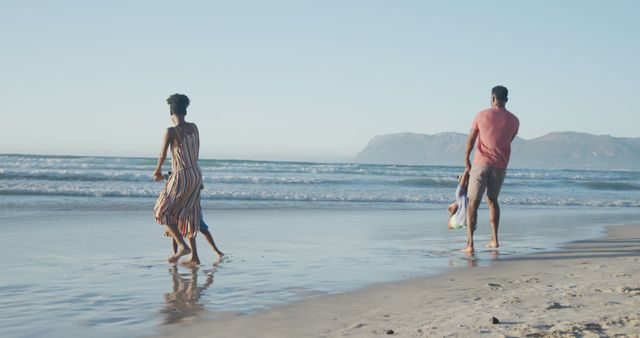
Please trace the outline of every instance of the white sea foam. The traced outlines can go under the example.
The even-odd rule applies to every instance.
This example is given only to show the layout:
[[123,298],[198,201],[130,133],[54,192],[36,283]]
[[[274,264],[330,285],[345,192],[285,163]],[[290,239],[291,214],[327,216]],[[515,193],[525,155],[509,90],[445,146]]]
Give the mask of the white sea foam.
[[[408,166],[349,164],[214,160],[200,160],[205,188],[201,197],[208,200],[299,202],[308,202],[309,207],[313,207],[313,202],[362,202],[373,206],[377,203],[445,203],[451,201],[457,184],[456,176],[462,171],[462,167]],[[156,160],[148,158],[60,157],[12,155],[0,155],[0,196],[57,196],[156,198],[163,184],[153,182],[151,176]],[[513,205],[614,207],[640,207],[640,171],[602,171],[514,169],[509,170],[501,196],[502,204]]]

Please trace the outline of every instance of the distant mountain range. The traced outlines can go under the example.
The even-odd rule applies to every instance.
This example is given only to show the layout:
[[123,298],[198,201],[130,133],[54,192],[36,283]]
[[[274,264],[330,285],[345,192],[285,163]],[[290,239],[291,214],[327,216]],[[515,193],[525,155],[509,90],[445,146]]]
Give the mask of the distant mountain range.
[[[513,141],[510,168],[588,169],[615,169],[640,170],[640,138],[624,138],[575,132],[553,132],[543,136],[527,140],[518,137]],[[466,134],[451,132],[445,132],[432,135],[411,133],[404,133],[381,135],[374,137],[362,151],[357,154],[353,160],[360,163],[399,164],[430,165],[463,165],[466,138]]]

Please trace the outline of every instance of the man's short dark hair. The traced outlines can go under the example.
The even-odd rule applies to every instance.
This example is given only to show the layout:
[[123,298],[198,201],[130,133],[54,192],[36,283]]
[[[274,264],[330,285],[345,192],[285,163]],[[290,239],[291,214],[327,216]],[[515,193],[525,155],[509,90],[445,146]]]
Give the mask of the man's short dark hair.
[[497,100],[503,102],[507,102],[508,100],[508,89],[503,86],[499,85],[492,88],[492,95],[496,97]]
[[167,100],[168,105],[169,103],[171,115],[172,114],[183,116],[187,115],[187,107],[189,106],[190,102],[189,98],[185,94],[176,94],[171,95]]

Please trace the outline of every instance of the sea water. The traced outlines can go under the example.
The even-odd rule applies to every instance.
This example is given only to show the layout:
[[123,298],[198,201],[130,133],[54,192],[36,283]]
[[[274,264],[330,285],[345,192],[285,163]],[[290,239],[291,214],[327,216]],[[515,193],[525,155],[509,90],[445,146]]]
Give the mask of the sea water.
[[[252,208],[261,202],[268,207],[286,205],[296,201],[302,207],[315,208],[334,203],[331,207],[349,208],[366,206],[371,208],[388,207],[390,203],[398,203],[400,208],[421,207],[429,203],[446,203],[451,201],[456,184],[456,176],[462,172],[462,167],[379,165],[341,163],[330,164],[318,163],[247,161],[230,160],[200,160],[205,187],[201,195],[205,202],[221,201],[210,205],[223,208]],[[33,199],[38,203],[49,198],[31,199],[25,197],[81,197],[67,201],[82,201],[91,207],[96,204],[108,207],[122,203],[134,208],[148,205],[150,200],[156,198],[162,186],[150,179],[156,160],[151,158],[126,158],[0,155],[0,193],[2,206],[14,202],[21,206]],[[500,202],[507,205],[610,207],[640,207],[640,171],[545,170],[541,169],[510,169]]]
[[[446,205],[453,201],[459,167],[409,166],[221,160],[200,160],[205,186],[202,194],[204,215],[226,258],[219,262],[202,237],[198,240],[202,266],[196,269],[171,266],[163,261],[170,253],[170,243],[153,219],[151,210],[162,185],[150,179],[156,159],[138,158],[70,157],[14,155],[0,155],[0,254],[4,258],[0,275],[0,337],[63,337],[96,334],[108,337],[126,337],[149,334],[162,325],[225,312],[249,313],[303,298],[355,290],[372,284],[435,274],[455,267],[488,266],[495,261],[533,252],[558,248],[562,243],[601,235],[602,225],[640,222],[640,171],[601,171],[510,169],[501,195],[502,219],[500,231],[502,248],[498,252],[481,250],[472,258],[457,251],[465,242],[464,230],[446,230]],[[480,247],[489,237],[487,209],[480,209],[477,240]]]

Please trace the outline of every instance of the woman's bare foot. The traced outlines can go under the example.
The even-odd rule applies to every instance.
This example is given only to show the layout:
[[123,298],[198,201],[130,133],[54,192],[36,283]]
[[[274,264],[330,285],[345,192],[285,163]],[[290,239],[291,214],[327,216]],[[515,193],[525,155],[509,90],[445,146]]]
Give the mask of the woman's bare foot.
[[485,243],[485,247],[491,249],[495,249],[499,248],[499,246],[498,242],[494,241],[492,241],[490,242],[486,244]]
[[465,248],[461,249],[462,252],[469,253],[474,253],[474,247],[469,245],[468,244]]
[[197,259],[190,258],[190,259],[180,261],[181,266],[182,265],[189,266],[196,266],[200,265],[200,261]]
[[168,262],[170,263],[174,263],[178,262],[179,258],[183,256],[191,253],[191,249],[184,245],[179,245],[178,248],[177,252],[172,256],[168,258]]

